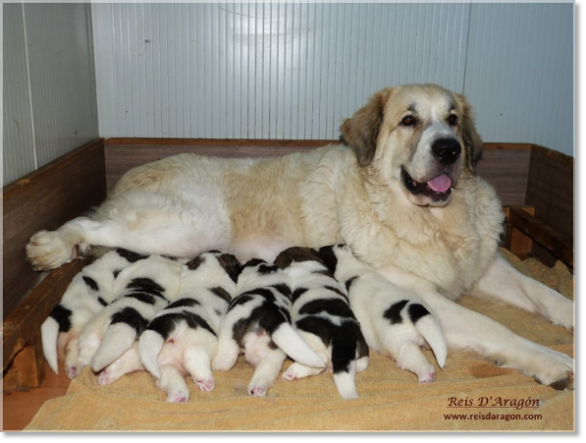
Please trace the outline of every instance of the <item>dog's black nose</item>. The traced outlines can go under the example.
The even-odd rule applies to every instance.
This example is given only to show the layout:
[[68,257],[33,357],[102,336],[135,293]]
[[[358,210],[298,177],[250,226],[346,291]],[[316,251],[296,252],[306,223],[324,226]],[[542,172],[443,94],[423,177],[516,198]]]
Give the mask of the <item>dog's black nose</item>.
[[461,147],[457,140],[450,138],[444,139],[439,139],[434,142],[432,146],[432,151],[435,158],[440,162],[444,164],[451,164],[457,161],[461,153]]

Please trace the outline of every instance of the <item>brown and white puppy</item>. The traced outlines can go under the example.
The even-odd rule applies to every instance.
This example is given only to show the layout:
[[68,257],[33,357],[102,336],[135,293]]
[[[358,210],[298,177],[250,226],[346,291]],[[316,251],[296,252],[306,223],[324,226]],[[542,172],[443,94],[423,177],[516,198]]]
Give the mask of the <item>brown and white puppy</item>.
[[493,188],[476,174],[475,168],[483,146],[474,126],[471,108],[464,97],[436,85],[404,85],[381,90],[341,126],[344,143],[279,157],[232,159],[181,154],[132,169],[121,179],[107,201],[90,216],[73,219],[54,232],[42,231],[32,236],[27,248],[28,257],[35,269],[50,269],[74,258],[75,247],[84,244],[131,248],[140,245],[139,253],[191,257],[211,249],[224,250],[237,256],[243,262],[254,256],[272,262],[278,253],[290,246],[320,247],[343,242],[360,258],[396,285],[415,291],[440,320],[450,348],[471,350],[483,357],[517,369],[554,388],[570,387],[574,363],[571,357],[525,340],[491,319],[454,303],[464,293],[511,305],[539,314],[571,331],[574,324],[573,302],[513,269],[496,251],[504,220],[502,206]]
[[146,368],[157,380],[158,386],[166,393],[168,402],[184,402],[188,400],[190,393],[184,378],[188,373],[201,391],[208,392],[214,389],[215,381],[209,364],[217,349],[217,335],[220,323],[235,292],[236,280],[241,266],[234,256],[216,251],[210,251],[199,256],[184,265],[181,273],[179,294],[175,300],[155,316],[148,324],[139,339],[138,346],[140,358]]
[[[144,259],[132,264],[121,271],[115,281],[114,288],[114,300],[91,318],[81,331],[79,342],[79,361],[82,366],[89,364],[94,372],[98,372],[111,364],[129,350],[152,318],[178,296],[181,268],[182,262],[157,255],[152,255]],[[109,377],[104,377],[104,383],[111,382]]]
[[258,259],[253,259],[244,265],[238,278],[236,296],[230,304],[228,310],[221,323],[218,338],[218,351],[212,362],[212,369],[227,371],[233,367],[242,352],[246,359],[256,369],[248,386],[248,393],[257,396],[265,396],[270,388],[275,382],[287,356],[310,367],[325,368],[324,362],[303,340],[291,326],[290,321],[291,294],[288,276],[275,266]]
[[[359,395],[355,385],[355,374],[366,369],[369,359],[369,350],[359,324],[349,305],[347,292],[343,285],[339,283],[327,266],[317,250],[311,248],[291,247],[280,253],[275,260],[275,265],[286,272],[291,280],[292,299],[291,320],[294,327],[305,341],[315,350],[326,363],[327,368],[333,371],[333,378],[338,391],[343,398],[348,399],[357,398]],[[321,373],[324,368],[307,367],[296,361],[283,374],[283,379],[292,380]]]
[[69,378],[74,379],[79,373],[81,366],[78,360],[79,355],[78,342],[81,329],[96,313],[100,311],[114,299],[114,282],[117,275],[130,264],[146,257],[122,249],[118,249],[107,253],[82,269],[73,279],[63,296],[59,304],[41,326],[41,333],[44,356],[53,371],[58,374],[58,355],[63,353],[66,373]]
[[374,269],[356,258],[345,244],[320,248],[320,254],[339,281],[344,282],[348,292],[351,307],[358,320],[367,343],[370,348],[395,360],[399,368],[410,371],[416,374],[420,383],[429,383],[435,380],[435,368],[427,360],[419,348],[427,343],[434,353],[440,369],[445,367],[447,353],[447,346],[441,324],[413,292],[389,282]]

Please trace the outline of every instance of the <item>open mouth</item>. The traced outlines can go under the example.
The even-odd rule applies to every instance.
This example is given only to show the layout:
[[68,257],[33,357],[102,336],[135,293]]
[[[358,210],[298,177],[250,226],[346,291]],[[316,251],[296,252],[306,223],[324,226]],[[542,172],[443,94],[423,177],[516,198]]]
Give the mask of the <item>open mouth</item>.
[[420,195],[429,197],[432,201],[437,202],[444,201],[448,199],[451,193],[453,184],[452,180],[447,173],[444,172],[426,182],[417,182],[411,177],[403,167],[401,167],[401,175],[404,185],[413,195]]

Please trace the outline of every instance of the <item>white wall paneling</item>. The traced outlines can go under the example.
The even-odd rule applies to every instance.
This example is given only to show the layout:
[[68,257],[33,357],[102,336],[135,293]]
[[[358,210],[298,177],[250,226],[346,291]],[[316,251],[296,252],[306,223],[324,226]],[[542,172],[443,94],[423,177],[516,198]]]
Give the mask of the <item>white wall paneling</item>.
[[91,7],[87,4],[3,4],[4,7],[4,90],[3,185],[35,169],[44,165],[97,136],[98,132],[95,79],[91,35]]
[[469,38],[464,90],[469,99],[475,106],[479,130],[485,140],[497,142],[533,142],[572,155],[574,144],[574,112],[573,105],[574,87],[573,66],[574,44],[574,4],[487,4],[473,4],[471,8]]
[[365,102],[374,91],[393,84],[433,82],[466,94],[476,110],[478,127],[485,141],[537,143],[573,155],[574,137],[574,3],[564,3],[288,3],[92,3],[3,4],[4,100],[3,183],[10,182],[94,137],[163,137],[278,139],[338,139],[340,124]]
[[341,122],[363,104],[370,94],[388,85],[411,82],[436,82],[458,91],[463,91],[466,49],[470,4],[330,4],[312,3],[140,4],[92,4],[100,130],[101,136],[281,139],[330,139],[338,137]]

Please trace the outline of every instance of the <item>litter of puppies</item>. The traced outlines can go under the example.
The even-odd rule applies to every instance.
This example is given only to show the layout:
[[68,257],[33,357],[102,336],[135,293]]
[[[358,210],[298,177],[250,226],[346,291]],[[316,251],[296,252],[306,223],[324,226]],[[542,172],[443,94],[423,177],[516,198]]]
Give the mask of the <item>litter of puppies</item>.
[[265,396],[277,380],[287,358],[293,360],[281,377],[288,381],[331,371],[340,396],[346,400],[359,397],[354,375],[367,369],[370,349],[395,360],[399,368],[416,373],[419,383],[434,382],[435,370],[419,350],[427,344],[432,350],[441,369],[445,366],[447,349],[441,326],[433,314],[416,296],[387,282],[372,268],[357,259],[346,245],[334,245],[318,249],[293,247],[283,251],[272,264],[256,258],[242,264],[233,255],[218,251],[209,251],[191,259],[177,259],[156,255],[146,256],[122,249],[113,250],[98,258],[75,276],[58,305],[41,327],[44,356],[52,370],[58,372],[57,356],[63,358],[68,377],[74,379],[86,365],[97,375],[101,386],[113,383],[125,374],[139,370],[147,370],[170,402],[189,402],[190,393],[186,380],[188,374],[200,391],[207,393],[215,388],[214,371],[232,369],[240,354],[255,368],[247,390],[250,395]]

